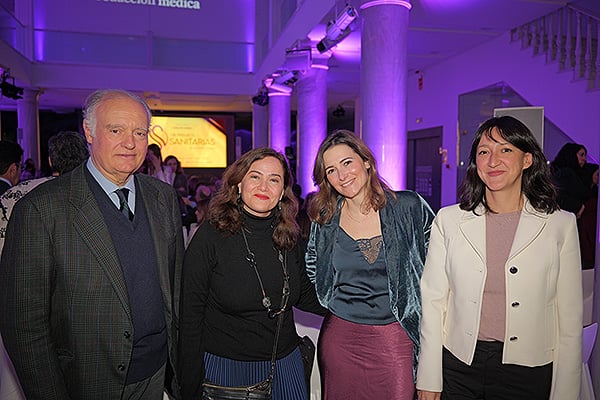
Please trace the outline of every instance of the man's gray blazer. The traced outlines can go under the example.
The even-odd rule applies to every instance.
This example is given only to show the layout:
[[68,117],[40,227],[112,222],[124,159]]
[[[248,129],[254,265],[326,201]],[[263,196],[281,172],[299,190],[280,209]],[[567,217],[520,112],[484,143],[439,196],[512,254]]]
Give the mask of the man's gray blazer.
[[[39,186],[18,202],[10,219],[0,266],[0,328],[8,351],[28,399],[120,399],[124,386],[133,346],[133,327],[125,280],[113,242],[120,239],[111,237],[101,211],[85,177],[86,162],[71,172]],[[139,193],[147,212],[156,254],[168,333],[170,364],[175,366],[177,313],[179,300],[179,284],[183,253],[181,220],[176,195],[172,188],[156,179],[141,174],[135,176]]]

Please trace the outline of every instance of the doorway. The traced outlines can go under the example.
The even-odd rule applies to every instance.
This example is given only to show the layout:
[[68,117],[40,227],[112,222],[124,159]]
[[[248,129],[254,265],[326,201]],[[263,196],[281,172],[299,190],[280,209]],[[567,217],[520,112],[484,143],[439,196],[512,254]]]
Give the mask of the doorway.
[[407,146],[407,189],[413,190],[420,194],[429,204],[433,211],[437,213],[441,205],[441,171],[442,165],[440,151],[442,140],[443,129],[441,126],[432,128],[410,131],[407,134],[408,143]]

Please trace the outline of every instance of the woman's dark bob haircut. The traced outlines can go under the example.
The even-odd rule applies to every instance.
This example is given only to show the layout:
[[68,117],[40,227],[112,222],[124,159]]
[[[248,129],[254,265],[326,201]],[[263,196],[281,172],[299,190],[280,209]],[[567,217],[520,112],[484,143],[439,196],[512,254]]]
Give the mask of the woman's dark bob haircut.
[[474,211],[479,205],[483,205],[487,211],[494,212],[488,205],[485,198],[486,186],[478,175],[476,163],[477,149],[483,135],[493,141],[492,132],[495,128],[501,138],[520,150],[532,154],[532,165],[523,171],[521,190],[535,209],[540,212],[551,213],[559,209],[556,199],[556,190],[552,182],[550,171],[547,160],[541,148],[530,130],[522,122],[511,116],[489,118],[479,128],[472,143],[466,175],[459,189],[460,208],[469,211]]

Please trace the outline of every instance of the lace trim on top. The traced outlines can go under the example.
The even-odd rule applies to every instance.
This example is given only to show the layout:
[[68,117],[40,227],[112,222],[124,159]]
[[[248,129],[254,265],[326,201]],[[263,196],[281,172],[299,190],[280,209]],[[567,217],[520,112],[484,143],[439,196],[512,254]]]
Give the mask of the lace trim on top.
[[356,241],[364,259],[371,265],[374,264],[378,257],[383,243],[383,239],[382,235],[381,235],[368,239],[357,239]]

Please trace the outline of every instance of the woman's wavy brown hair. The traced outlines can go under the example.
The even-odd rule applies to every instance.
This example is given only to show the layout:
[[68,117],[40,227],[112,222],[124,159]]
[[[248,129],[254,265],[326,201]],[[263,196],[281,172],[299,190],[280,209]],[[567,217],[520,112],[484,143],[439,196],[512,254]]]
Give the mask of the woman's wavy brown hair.
[[382,209],[386,204],[386,197],[385,192],[390,192],[395,199],[395,194],[378,174],[376,166],[376,161],[371,151],[365,143],[357,136],[353,132],[346,130],[337,130],[327,137],[322,143],[319,148],[315,162],[313,172],[313,179],[319,190],[311,202],[308,211],[310,218],[320,224],[328,223],[335,213],[337,205],[337,200],[340,195],[329,182],[326,177],[324,158],[324,153],[331,148],[337,145],[347,145],[364,161],[368,162],[370,167],[367,171],[368,177],[368,182],[365,202],[361,207],[363,211],[367,211],[371,208],[378,210]]
[[283,169],[284,189],[283,197],[280,202],[281,208],[277,207],[272,211],[276,213],[274,231],[272,237],[276,248],[281,250],[293,248],[297,242],[299,234],[299,228],[296,221],[296,217],[298,210],[298,202],[291,189],[293,180],[286,158],[280,153],[270,148],[262,148],[252,149],[244,154],[225,170],[223,174],[221,187],[214,196],[209,205],[208,220],[221,232],[229,236],[239,233],[243,228],[242,207],[241,198],[239,194],[238,185],[243,179],[254,162],[269,157],[276,158],[281,164]]

